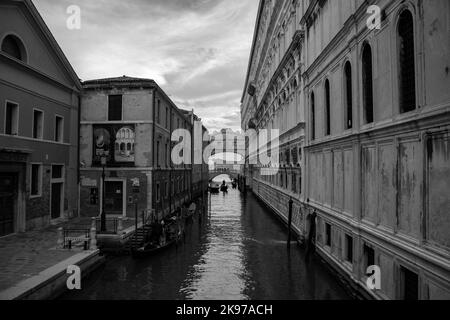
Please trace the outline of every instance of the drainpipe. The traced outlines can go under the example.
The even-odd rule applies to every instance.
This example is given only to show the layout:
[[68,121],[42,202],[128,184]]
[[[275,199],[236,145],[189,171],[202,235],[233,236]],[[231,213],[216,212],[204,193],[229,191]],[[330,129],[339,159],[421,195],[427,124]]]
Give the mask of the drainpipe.
[[78,129],[77,142],[77,179],[78,183],[77,208],[77,217],[79,218],[81,215],[81,201],[80,197],[81,193],[81,173],[80,162],[81,150],[80,146],[81,138],[81,98],[83,91],[81,90],[80,94],[78,97],[78,114],[77,112],[78,120],[77,125]]
[[[171,141],[173,126],[172,128],[173,123],[173,119],[172,117],[173,113],[170,109],[169,116],[170,119],[169,130],[170,137],[169,142],[169,169],[169,214],[173,213],[172,212],[172,192],[173,192],[172,188],[173,168],[174,170],[173,165],[171,157],[171,153],[172,149],[171,147],[172,143],[172,139]],[[172,110],[172,105],[170,105],[170,106]]]
[[153,116],[152,114],[153,121],[153,125],[152,132],[153,130],[152,145],[152,185],[151,206],[152,206],[151,210],[156,212],[156,206],[154,205],[155,201],[155,197],[153,197],[155,183],[154,185],[155,178],[154,180],[155,168],[155,148],[156,128],[156,91],[157,91],[156,87],[154,87],[153,92],[153,111],[152,109]]

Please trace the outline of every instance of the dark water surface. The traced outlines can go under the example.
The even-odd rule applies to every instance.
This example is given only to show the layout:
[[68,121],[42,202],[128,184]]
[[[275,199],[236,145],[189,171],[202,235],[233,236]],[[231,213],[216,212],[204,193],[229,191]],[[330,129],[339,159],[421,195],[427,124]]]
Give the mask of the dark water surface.
[[286,247],[286,229],[275,217],[250,194],[244,196],[232,189],[228,194],[212,195],[210,216],[196,219],[187,229],[186,242],[177,248],[174,247],[156,256],[142,260],[135,260],[130,257],[117,257],[108,259],[106,265],[93,273],[89,278],[83,281],[81,291],[68,293],[60,298],[69,300],[84,299],[168,299],[172,300],[183,299],[263,300],[268,299],[346,299],[350,298],[327,268],[314,256],[306,263],[304,251],[293,245],[289,253]]

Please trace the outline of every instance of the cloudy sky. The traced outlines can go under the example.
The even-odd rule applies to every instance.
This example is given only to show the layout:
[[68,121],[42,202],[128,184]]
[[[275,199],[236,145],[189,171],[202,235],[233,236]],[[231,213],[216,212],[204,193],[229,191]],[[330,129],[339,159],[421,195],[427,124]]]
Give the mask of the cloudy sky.
[[[258,0],[81,0],[32,0],[38,9],[79,76],[83,80],[126,75],[136,77],[153,78],[180,108],[194,109],[211,131],[226,127],[234,129],[240,129],[240,100],[244,84],[257,10]],[[69,30],[66,23],[69,16],[66,9],[73,4],[81,8],[81,30]]]

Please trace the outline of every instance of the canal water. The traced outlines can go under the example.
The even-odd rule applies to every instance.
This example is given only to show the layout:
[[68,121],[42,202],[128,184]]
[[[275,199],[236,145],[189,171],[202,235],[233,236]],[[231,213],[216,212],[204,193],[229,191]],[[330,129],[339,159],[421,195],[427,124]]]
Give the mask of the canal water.
[[61,299],[75,300],[80,299],[133,299],[138,300],[155,299],[182,300],[186,299],[239,300],[257,300],[350,299],[331,272],[314,256],[307,260],[304,251],[294,244],[288,252],[286,244],[286,229],[272,213],[268,210],[250,193],[245,196],[233,189],[227,194],[212,195],[210,203],[211,207],[209,214],[201,218],[197,216],[195,221],[187,227],[186,242],[156,256],[142,260],[135,260],[130,257],[119,257],[109,258],[106,264],[82,282],[82,290],[65,294]]

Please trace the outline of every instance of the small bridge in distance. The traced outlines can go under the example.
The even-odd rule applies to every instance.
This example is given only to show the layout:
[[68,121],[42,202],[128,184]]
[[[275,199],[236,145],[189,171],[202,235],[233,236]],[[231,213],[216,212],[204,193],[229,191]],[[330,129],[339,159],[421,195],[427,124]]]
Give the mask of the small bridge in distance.
[[212,169],[209,170],[209,181],[211,181],[217,177],[221,175],[228,175],[232,180],[234,179],[238,179],[238,176],[241,175],[241,171],[240,166],[228,165],[225,166],[227,167],[219,167]]

